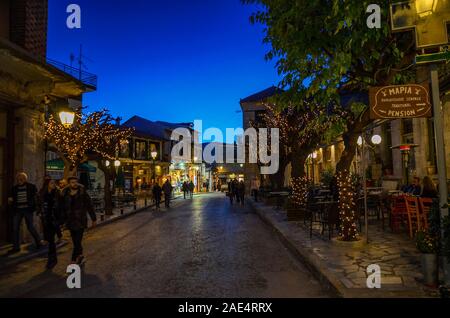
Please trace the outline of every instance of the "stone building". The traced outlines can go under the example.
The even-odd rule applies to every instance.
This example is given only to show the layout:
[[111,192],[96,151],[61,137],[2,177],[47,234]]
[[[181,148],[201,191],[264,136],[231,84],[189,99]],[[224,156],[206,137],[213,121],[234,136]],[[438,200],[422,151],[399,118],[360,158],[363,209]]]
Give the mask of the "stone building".
[[58,68],[61,64],[53,62],[48,64],[46,55],[47,39],[47,0],[9,0],[0,2],[0,243],[7,241],[11,235],[10,214],[7,210],[7,198],[9,190],[13,184],[15,174],[20,171],[25,171],[29,177],[29,181],[40,187],[44,176],[46,162],[43,137],[43,125],[46,115],[58,112],[61,106],[68,106],[68,99],[81,100],[82,93],[95,89],[96,77],[91,75],[83,78],[89,78],[88,82],[75,78],[68,72],[69,68],[63,71]]

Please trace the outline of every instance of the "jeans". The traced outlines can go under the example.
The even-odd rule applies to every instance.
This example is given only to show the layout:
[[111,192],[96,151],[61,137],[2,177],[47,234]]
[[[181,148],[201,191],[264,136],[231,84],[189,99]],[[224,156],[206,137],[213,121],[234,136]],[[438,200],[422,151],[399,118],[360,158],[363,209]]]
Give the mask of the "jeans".
[[79,256],[83,254],[82,242],[84,231],[84,229],[79,229],[77,230],[70,230],[71,238],[72,238],[73,246],[72,261],[76,261],[78,257]]
[[170,207],[170,203],[171,195],[169,194],[165,194],[165,207],[169,208]]
[[57,226],[51,223],[47,222],[44,221],[44,237],[45,239],[48,243],[48,261],[53,261],[57,259],[56,247],[55,238],[55,234],[56,236],[59,230],[60,233],[60,228]]
[[14,249],[20,249],[20,228],[22,221],[23,218],[25,218],[26,225],[28,230],[31,234],[32,235],[35,242],[36,246],[40,246],[40,238],[38,233],[33,224],[34,215],[32,212],[16,211],[13,217],[13,230],[14,234],[13,241]]

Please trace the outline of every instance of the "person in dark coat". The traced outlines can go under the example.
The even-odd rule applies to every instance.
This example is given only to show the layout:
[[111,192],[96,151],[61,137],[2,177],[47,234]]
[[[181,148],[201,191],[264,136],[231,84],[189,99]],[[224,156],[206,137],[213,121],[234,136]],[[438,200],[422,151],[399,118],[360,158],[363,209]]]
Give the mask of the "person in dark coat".
[[156,182],[153,187],[152,191],[153,195],[155,201],[156,209],[160,209],[160,204],[161,200],[162,190],[161,186]]
[[184,181],[182,185],[182,190],[184,198],[185,200],[186,198],[186,194],[188,191],[188,185],[186,181]]
[[81,264],[84,260],[82,242],[84,232],[87,227],[88,223],[87,215],[89,215],[92,221],[92,227],[95,227],[97,221],[90,196],[82,185],[78,183],[78,179],[75,177],[70,177],[68,180],[69,186],[63,190],[60,200],[60,212],[63,217],[67,229],[69,229],[72,239],[73,244],[72,263]]
[[438,198],[438,192],[433,182],[429,176],[425,176],[423,179],[422,183],[423,185],[422,192],[420,196],[424,198],[430,198],[435,199],[433,198]]
[[41,217],[44,231],[44,238],[48,243],[48,254],[47,269],[51,269],[55,267],[57,262],[55,235],[61,233],[60,226],[61,220],[57,206],[59,198],[59,191],[56,184],[56,181],[48,177],[44,182],[43,186],[38,195],[38,213]]
[[240,205],[244,205],[245,189],[245,184],[243,180],[242,180],[238,183],[237,188],[238,202],[239,202],[242,204]]
[[232,205],[235,198],[238,199],[237,194],[237,181],[234,179],[228,183],[228,193],[230,200],[230,202]]
[[164,191],[165,201],[165,206],[166,208],[170,208],[170,203],[172,192],[173,187],[172,186],[169,180],[168,181],[167,179],[162,188],[163,193]]
[[15,253],[20,252],[20,230],[22,219],[25,219],[27,228],[33,237],[37,249],[41,248],[42,244],[38,233],[34,226],[34,214],[37,208],[37,189],[35,185],[28,182],[28,176],[23,172],[18,174],[16,178],[17,184],[12,188],[7,202],[12,205],[13,217],[13,249],[8,252],[11,253]]
[[193,197],[193,195],[195,187],[194,183],[191,180],[188,185],[189,189],[190,198],[192,199]]

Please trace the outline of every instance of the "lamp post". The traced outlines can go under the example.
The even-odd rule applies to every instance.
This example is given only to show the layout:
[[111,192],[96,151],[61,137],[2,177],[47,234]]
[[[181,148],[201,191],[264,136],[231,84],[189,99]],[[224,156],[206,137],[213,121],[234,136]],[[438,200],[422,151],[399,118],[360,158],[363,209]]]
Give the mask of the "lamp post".
[[152,160],[153,172],[152,172],[154,180],[154,183],[156,183],[156,173],[155,160],[158,154],[156,150],[153,150],[151,153]]
[[310,159],[311,165],[311,170],[312,182],[314,186],[315,184],[315,160],[317,157],[317,152],[315,151],[309,155],[308,158]]
[[[365,130],[363,134],[363,135],[358,138],[357,143],[358,145],[361,149],[361,163],[362,177],[364,197],[364,203],[365,229],[366,243],[368,244],[369,242],[368,225],[368,219],[367,196],[367,185],[365,169],[365,149],[368,145],[366,142],[366,136],[367,132]],[[381,136],[377,135],[373,135],[371,138],[371,142],[375,145],[377,145],[381,144],[382,140]]]
[[73,125],[75,114],[75,113],[69,110],[65,110],[60,112],[59,111],[59,116],[61,123],[65,126],[63,127],[69,128]]

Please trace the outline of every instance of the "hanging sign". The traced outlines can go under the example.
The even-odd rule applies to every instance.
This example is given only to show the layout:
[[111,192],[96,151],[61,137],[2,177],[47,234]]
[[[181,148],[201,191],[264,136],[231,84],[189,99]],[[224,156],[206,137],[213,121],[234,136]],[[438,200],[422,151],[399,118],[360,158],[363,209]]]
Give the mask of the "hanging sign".
[[405,85],[396,85],[381,87],[373,87],[369,89],[370,109],[370,115],[371,119],[391,119],[408,118],[431,117],[432,115],[429,90],[428,86],[416,84],[407,84]]

